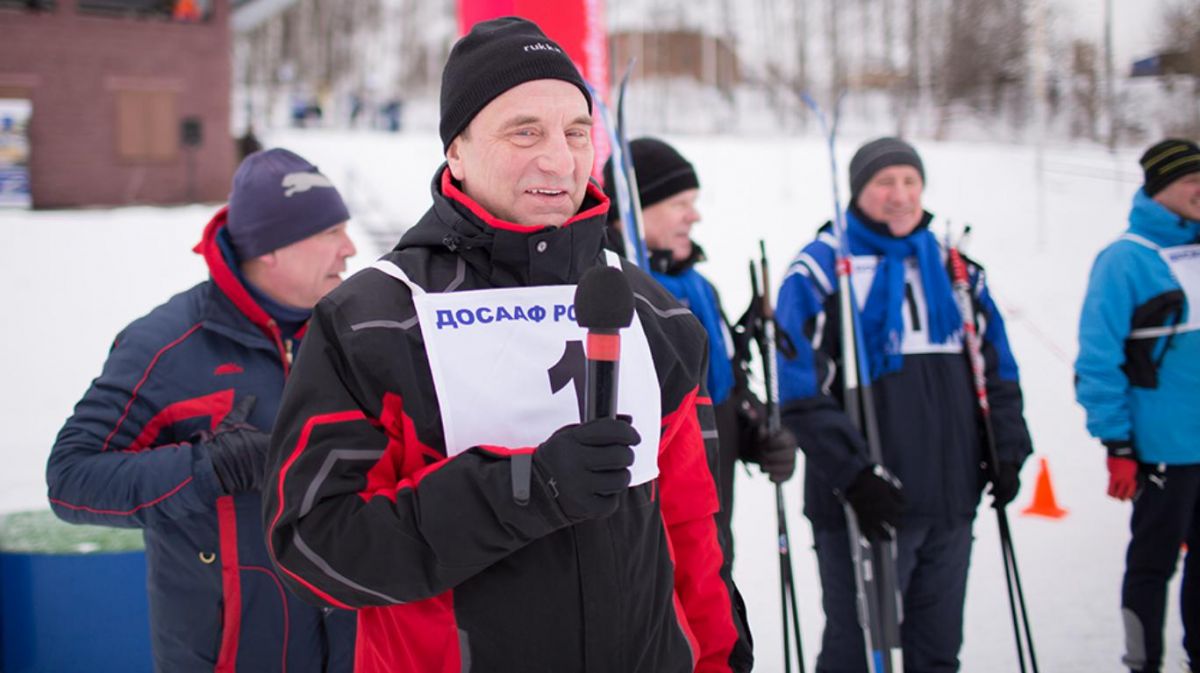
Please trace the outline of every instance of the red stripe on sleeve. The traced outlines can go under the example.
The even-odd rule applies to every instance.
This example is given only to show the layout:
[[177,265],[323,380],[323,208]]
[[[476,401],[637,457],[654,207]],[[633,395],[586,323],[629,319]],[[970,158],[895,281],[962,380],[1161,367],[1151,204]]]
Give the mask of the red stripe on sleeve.
[[152,446],[163,429],[183,420],[206,416],[210,417],[210,430],[214,430],[231,410],[235,399],[235,391],[231,388],[200,397],[178,401],[163,408],[143,427],[142,431],[126,451],[136,452]]
[[273,547],[271,531],[275,530],[286,506],[284,490],[289,470],[307,446],[314,428],[319,425],[369,420],[362,411],[345,411],[310,417],[305,423],[295,448],[283,464],[279,474],[276,496],[278,500],[277,510],[268,530],[267,540],[270,546],[270,552],[280,570],[322,599],[332,605],[346,609],[353,609],[348,605],[335,599],[292,571],[281,563]]
[[134,387],[130,397],[125,406],[122,414],[102,445],[101,452],[105,451],[127,417],[134,402],[137,398],[141,388],[148,379],[151,372],[162,355],[172,348],[180,344],[200,328],[202,324],[198,323],[190,328],[177,338],[160,349],[149,362],[140,379]]

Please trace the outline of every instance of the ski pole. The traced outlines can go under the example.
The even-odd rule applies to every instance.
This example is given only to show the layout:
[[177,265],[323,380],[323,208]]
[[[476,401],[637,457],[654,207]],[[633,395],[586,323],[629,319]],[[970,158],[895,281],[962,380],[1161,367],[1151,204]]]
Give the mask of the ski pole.
[[611,206],[617,207],[623,229],[626,258],[643,269],[647,268],[648,258],[641,222],[641,209],[636,179],[630,154],[628,140],[624,136],[623,116],[625,93],[634,61],[632,59],[620,82],[617,91],[617,110],[615,114],[590,82],[586,82],[606,132],[610,147],[613,170],[613,191],[616,196],[616,203]]
[[[750,266],[753,300],[759,302],[760,325],[754,331],[755,340],[759,348],[763,369],[768,417],[768,430],[773,434],[781,429],[781,418],[778,403],[778,380],[774,366],[777,347],[773,308],[769,295],[770,279],[764,241],[760,240],[760,269],[762,277],[762,288],[761,293],[753,262]],[[785,671],[790,671],[790,656],[789,637],[794,639],[800,673],[806,672],[801,637],[798,603],[796,598],[793,568],[790,553],[790,536],[788,531],[785,501],[781,484],[775,483],[775,490],[778,546],[781,584],[781,604],[783,620]]]
[[[829,124],[821,108],[809,94],[805,93],[802,98],[817,117],[827,140],[834,200],[834,227],[839,243],[836,262],[838,279],[844,392],[843,406],[851,421],[866,437],[870,462],[878,466],[883,466],[882,452],[870,375],[864,368],[869,362],[851,281],[852,263],[837,179],[835,144],[841,96],[835,105],[833,124]],[[879,673],[898,673],[903,671],[900,626],[902,619],[902,604],[896,567],[896,532],[891,529],[891,540],[870,540],[862,534],[853,507],[843,499],[854,562],[856,588],[859,598],[859,620],[864,632],[870,669]]]
[[[990,476],[994,485],[999,475],[998,454],[986,384],[986,367],[982,352],[982,341],[974,320],[975,313],[972,301],[968,270],[958,245],[950,245],[947,235],[947,248],[951,266],[952,286],[963,320],[964,350],[969,362],[985,441],[985,447]],[[1004,566],[1007,591],[1020,671],[1025,673],[1025,654],[1027,650],[1033,673],[1039,673],[1012,537],[1006,511],[1003,506],[994,507],[997,517]],[[970,233],[969,225],[964,231],[959,243]]]

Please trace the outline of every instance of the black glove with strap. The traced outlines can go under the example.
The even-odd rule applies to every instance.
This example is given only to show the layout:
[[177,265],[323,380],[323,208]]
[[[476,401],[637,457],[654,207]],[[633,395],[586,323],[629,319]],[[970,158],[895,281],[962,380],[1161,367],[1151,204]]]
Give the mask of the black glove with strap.
[[230,495],[259,490],[262,485],[270,436],[245,421],[257,401],[255,395],[246,395],[226,416],[212,433],[201,433],[198,440],[208,448],[210,459],[217,477],[226,494]]
[[603,418],[584,423],[565,426],[554,433],[534,451],[533,458],[534,472],[554,498],[563,514],[571,523],[607,517],[615,512],[619,503],[619,495],[629,487],[631,476],[629,469],[635,459],[631,446],[640,443],[640,436],[626,418]]
[[906,500],[903,494],[899,480],[881,465],[871,465],[859,472],[844,492],[845,499],[852,507],[857,517],[860,532],[870,540],[891,539],[891,531],[898,527],[906,508]]

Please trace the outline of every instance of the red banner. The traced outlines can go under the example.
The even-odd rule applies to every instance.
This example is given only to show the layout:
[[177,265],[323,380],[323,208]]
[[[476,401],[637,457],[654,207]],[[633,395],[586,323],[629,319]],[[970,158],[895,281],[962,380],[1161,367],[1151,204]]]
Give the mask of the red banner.
[[[604,100],[608,100],[609,85],[607,34],[604,12],[604,0],[458,0],[459,34],[466,34],[475,23],[503,16],[521,16],[538,24],[547,35],[564,49],[586,79]],[[596,161],[593,173],[598,174],[609,153],[608,137],[598,122],[592,135],[596,150]]]

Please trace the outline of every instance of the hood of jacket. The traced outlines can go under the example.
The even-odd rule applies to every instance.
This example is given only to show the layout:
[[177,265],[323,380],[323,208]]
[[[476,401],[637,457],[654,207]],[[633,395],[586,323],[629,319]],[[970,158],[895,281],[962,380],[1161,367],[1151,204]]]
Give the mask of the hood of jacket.
[[1147,195],[1143,189],[1139,189],[1134,197],[1129,219],[1129,232],[1143,237],[1163,247],[1179,246],[1197,242],[1200,237],[1200,222],[1189,220],[1170,210]]
[[[225,229],[227,222],[228,206],[223,206],[212,218],[206,226],[200,241],[192,250],[203,256],[213,283],[219,291],[229,302],[233,308],[273,341],[279,340],[279,330],[274,320],[267,312],[252,296],[234,266],[234,261],[228,245],[222,245],[221,236],[227,236]],[[210,312],[207,318],[228,324],[230,320],[217,312]],[[300,338],[305,330],[306,326],[299,330],[295,336]]]

